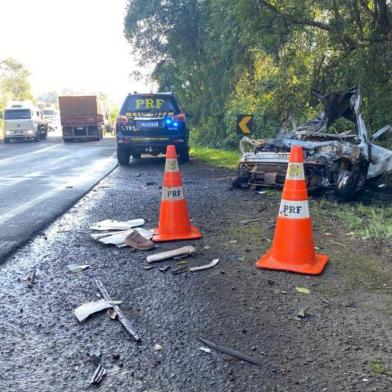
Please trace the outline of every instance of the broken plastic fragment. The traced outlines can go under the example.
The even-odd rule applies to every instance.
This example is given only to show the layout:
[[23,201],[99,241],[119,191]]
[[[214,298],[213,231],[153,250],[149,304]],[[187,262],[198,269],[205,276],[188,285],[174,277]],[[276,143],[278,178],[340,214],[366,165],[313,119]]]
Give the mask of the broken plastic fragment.
[[199,347],[199,350],[204,352],[208,354],[210,354],[212,351],[210,348],[202,346],[203,347]]
[[75,309],[74,308],[74,313],[79,322],[86,320],[89,316],[93,314],[109,308],[113,307],[113,305],[117,305],[122,303],[122,301],[110,301],[110,302],[104,299],[100,299],[102,300],[88,302],[81,305]]
[[90,268],[90,265],[84,265],[71,264],[67,265],[67,267],[71,272],[76,273],[80,272],[89,268]]
[[305,308],[301,309],[300,309],[297,314],[294,318],[297,320],[302,320],[310,316],[307,312],[307,309]]
[[92,230],[102,231],[109,230],[125,230],[144,225],[145,221],[144,219],[135,219],[127,221],[120,221],[109,219],[96,223],[89,228]]
[[219,259],[214,259],[213,261],[208,264],[200,266],[194,267],[190,267],[189,270],[190,272],[194,272],[203,270],[211,268],[217,265],[219,261]]

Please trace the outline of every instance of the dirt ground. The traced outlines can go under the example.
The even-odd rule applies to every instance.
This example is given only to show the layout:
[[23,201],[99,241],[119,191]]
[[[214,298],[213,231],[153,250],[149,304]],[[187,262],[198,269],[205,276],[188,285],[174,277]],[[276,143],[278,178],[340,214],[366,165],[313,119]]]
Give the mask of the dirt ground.
[[[89,391],[97,388],[88,384],[96,368],[88,354],[100,353],[107,375],[98,388],[102,391],[161,392],[215,391],[220,392],[295,391],[392,391],[392,253],[390,243],[376,244],[347,235],[347,228],[326,213],[313,215],[315,240],[318,249],[331,257],[323,275],[316,277],[255,269],[255,261],[270,246],[279,203],[279,192],[260,193],[241,190],[229,190],[231,172],[194,162],[181,167],[185,191],[193,222],[205,236],[201,240],[160,245],[158,250],[166,250],[187,244],[195,244],[198,254],[188,261],[192,265],[201,265],[219,257],[219,264],[211,270],[173,275],[170,271],[144,270],[146,255],[154,252],[131,252],[129,248],[119,249],[94,242],[89,235],[88,225],[105,218],[121,219],[146,218],[146,228],[155,227],[158,215],[164,160],[150,159],[117,169],[62,217],[0,267],[0,290],[3,316],[0,320],[0,391]],[[133,342],[118,322],[110,320],[104,311],[79,324],[72,310],[82,303],[97,299],[96,278],[100,278],[112,297],[123,301],[122,308],[132,319],[143,340],[140,344]],[[202,345],[196,337],[203,337],[261,360],[262,366],[256,366],[214,351],[209,354],[199,350]],[[71,263],[91,265],[91,269],[75,274],[66,269]],[[37,281],[32,289],[27,287],[26,278],[34,267],[37,271]],[[311,212],[324,208],[318,199],[310,202]],[[297,320],[295,316],[304,308],[309,317]],[[241,220],[263,218],[258,222],[242,225]],[[309,288],[310,294],[299,293],[295,287]],[[162,345],[162,351],[153,350],[156,344]],[[171,265],[175,262],[161,262],[159,266]]]

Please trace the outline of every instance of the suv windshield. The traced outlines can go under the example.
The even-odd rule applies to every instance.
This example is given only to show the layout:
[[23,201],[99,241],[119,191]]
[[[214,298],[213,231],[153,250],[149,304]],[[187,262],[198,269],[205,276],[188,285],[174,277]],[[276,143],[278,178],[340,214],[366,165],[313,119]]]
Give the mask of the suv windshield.
[[132,95],[127,98],[122,109],[122,113],[129,112],[175,112],[175,113],[179,112],[178,106],[173,96],[157,95]]
[[21,119],[31,119],[31,113],[29,109],[19,109],[17,110],[6,110],[4,115],[4,119],[6,120]]

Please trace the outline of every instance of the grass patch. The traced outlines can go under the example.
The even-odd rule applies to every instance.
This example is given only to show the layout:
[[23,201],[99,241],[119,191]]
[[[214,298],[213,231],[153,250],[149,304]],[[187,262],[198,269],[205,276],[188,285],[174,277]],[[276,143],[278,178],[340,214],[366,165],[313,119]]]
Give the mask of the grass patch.
[[192,146],[190,152],[191,156],[199,160],[207,163],[211,165],[216,166],[228,168],[234,168],[238,165],[240,157],[240,151],[231,151],[218,149],[207,147],[196,146]]
[[369,364],[369,368],[376,374],[391,375],[391,374],[382,362],[378,361],[371,361]]
[[342,204],[321,199],[321,200],[312,204],[312,208],[315,213],[320,216],[329,219],[334,218],[341,221],[347,228],[347,232],[352,232],[358,237],[382,239],[392,239],[392,206],[375,204],[373,205],[366,205],[357,202],[353,203],[342,203]]

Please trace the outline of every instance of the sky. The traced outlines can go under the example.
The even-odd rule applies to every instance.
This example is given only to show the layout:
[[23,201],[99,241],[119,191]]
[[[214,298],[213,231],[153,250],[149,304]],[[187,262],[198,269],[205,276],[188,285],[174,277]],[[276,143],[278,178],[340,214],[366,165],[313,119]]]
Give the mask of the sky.
[[50,91],[68,89],[82,93],[106,93],[115,104],[121,104],[127,93],[132,91],[149,92],[151,87],[144,82],[136,82],[129,77],[130,73],[135,70],[147,73],[147,71],[138,68],[132,54],[132,48],[123,35],[123,22],[127,0],[1,0],[0,45],[0,60],[11,56],[24,64],[31,71],[30,81],[34,96]]

